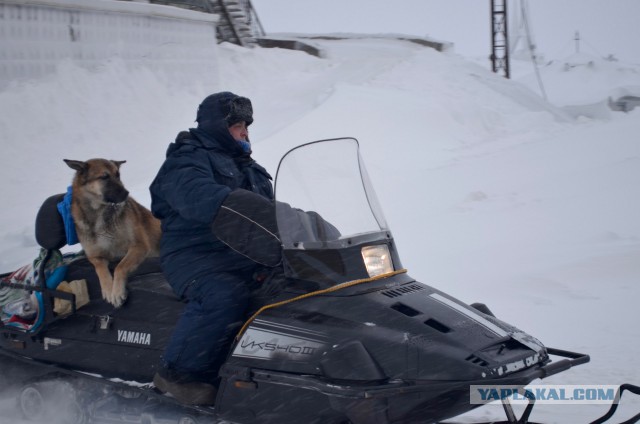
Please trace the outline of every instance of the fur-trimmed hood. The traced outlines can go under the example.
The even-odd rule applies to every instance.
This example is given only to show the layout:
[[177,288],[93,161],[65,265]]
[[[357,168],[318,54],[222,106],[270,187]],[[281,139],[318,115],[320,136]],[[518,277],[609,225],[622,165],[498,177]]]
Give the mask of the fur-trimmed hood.
[[239,157],[247,154],[240,145],[231,135],[228,128],[238,122],[245,121],[249,126],[253,121],[253,110],[250,100],[244,97],[235,94],[231,92],[219,92],[211,95],[204,99],[199,106],[196,119],[199,127],[189,130],[195,137],[202,142],[205,148],[213,148],[220,147],[227,153],[234,157]]

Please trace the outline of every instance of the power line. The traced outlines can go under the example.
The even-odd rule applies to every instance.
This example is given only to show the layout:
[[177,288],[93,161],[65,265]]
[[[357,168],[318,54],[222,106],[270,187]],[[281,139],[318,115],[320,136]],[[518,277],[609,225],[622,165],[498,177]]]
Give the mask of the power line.
[[[524,24],[525,30],[527,37],[527,43],[531,57],[533,63],[534,69],[540,90],[545,101],[548,100],[538,67],[534,44],[532,42],[531,30],[527,13],[527,7],[522,5],[521,2],[521,6]],[[526,0],[521,1],[526,2]]]

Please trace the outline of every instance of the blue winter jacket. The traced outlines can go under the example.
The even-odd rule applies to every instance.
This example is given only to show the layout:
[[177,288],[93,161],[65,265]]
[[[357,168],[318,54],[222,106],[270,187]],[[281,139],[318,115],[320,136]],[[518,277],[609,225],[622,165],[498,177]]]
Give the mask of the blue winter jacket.
[[230,249],[212,234],[212,224],[217,212],[227,196],[233,189],[243,188],[273,199],[271,176],[247,154],[231,136],[224,118],[224,110],[218,114],[214,107],[212,120],[199,120],[198,128],[179,134],[175,142],[169,145],[164,163],[150,187],[152,213],[162,221],[161,258],[163,270],[175,292],[181,297],[190,282],[202,275],[244,270],[256,266],[253,262]]

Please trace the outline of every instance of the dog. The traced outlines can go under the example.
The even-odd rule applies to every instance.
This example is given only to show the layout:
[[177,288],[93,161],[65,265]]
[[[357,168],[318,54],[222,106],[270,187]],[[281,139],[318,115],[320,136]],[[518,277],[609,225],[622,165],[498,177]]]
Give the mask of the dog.
[[[88,259],[94,267],[99,280],[103,299],[118,308],[126,301],[127,293],[125,285],[129,274],[133,271],[148,257],[158,256],[161,233],[160,221],[154,217],[150,211],[131,198],[120,179],[120,166],[127,161],[117,161],[98,158],[85,161],[64,159],[65,163],[76,172],[72,184],[71,214],[74,220],[78,239]],[[110,262],[119,260],[112,277],[108,266]]]

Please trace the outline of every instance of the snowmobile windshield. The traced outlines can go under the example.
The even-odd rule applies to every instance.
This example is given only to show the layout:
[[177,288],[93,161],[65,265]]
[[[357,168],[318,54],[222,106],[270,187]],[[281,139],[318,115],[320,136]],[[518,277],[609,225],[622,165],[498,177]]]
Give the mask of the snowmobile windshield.
[[389,242],[391,237],[360,155],[358,141],[352,138],[343,138],[317,141],[294,148],[281,159],[277,172],[275,186],[277,227],[283,249],[283,258],[286,274],[291,277],[328,284],[334,284],[356,278],[366,277],[361,250],[363,246],[374,246]]
[[282,158],[278,167],[275,186],[277,225],[284,249],[337,249],[350,246],[359,242],[386,238],[387,226],[380,208],[360,154],[358,140],[351,138],[342,138],[312,142],[292,149]]

